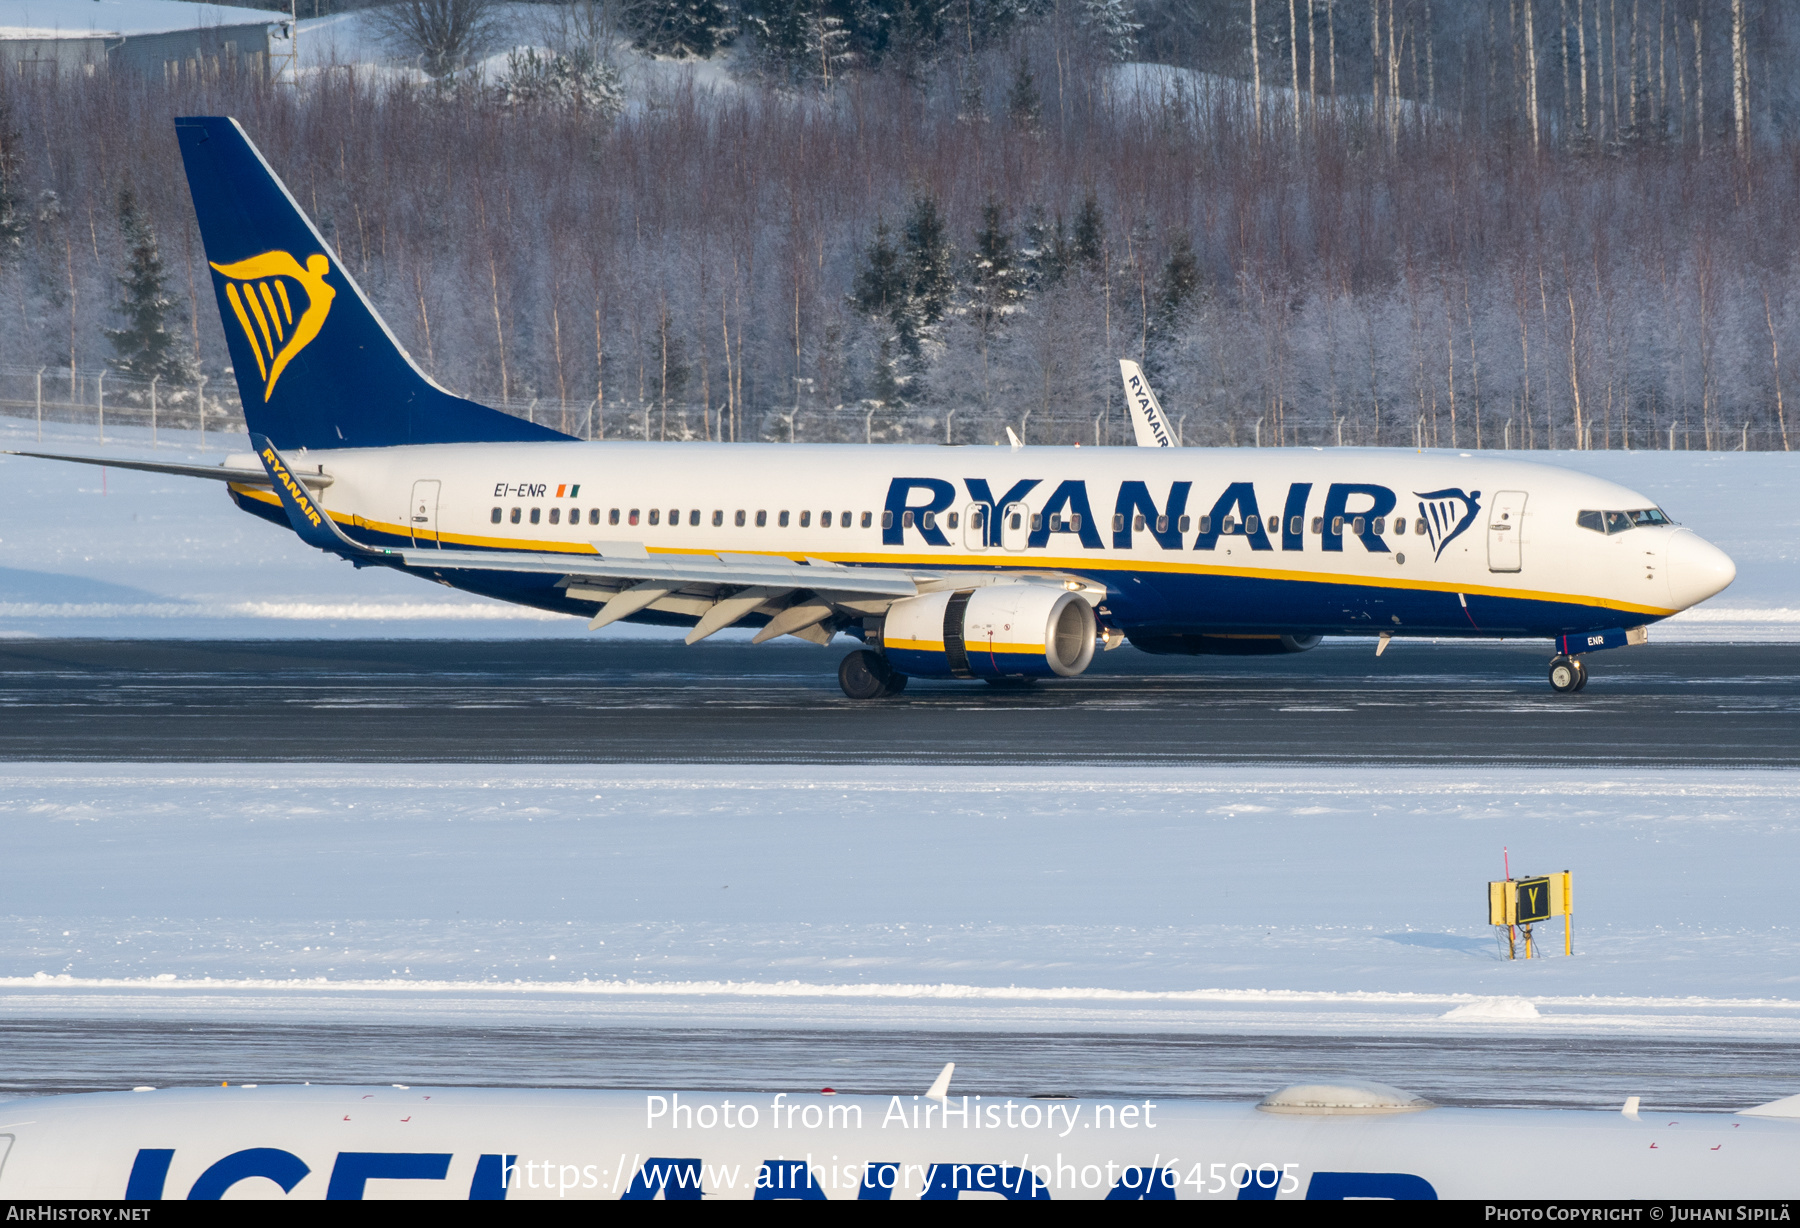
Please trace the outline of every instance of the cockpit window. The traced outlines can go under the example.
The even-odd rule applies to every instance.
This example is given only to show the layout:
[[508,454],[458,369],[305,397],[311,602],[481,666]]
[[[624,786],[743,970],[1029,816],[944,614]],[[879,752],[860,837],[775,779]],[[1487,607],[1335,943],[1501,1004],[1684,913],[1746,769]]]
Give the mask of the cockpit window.
[[1628,511],[1606,511],[1584,510],[1577,513],[1577,526],[1599,533],[1610,535],[1621,533],[1636,527],[1669,525],[1673,523],[1660,508],[1650,508]]

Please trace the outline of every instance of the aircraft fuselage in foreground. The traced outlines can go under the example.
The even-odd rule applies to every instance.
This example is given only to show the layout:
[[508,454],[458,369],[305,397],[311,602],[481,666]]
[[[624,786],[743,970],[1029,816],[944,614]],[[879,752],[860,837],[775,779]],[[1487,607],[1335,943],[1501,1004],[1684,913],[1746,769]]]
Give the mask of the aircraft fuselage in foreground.
[[0,1198],[15,1200],[289,1197],[319,1199],[1023,1199],[1772,1199],[1790,1196],[1800,1140],[1793,1098],[1739,1114],[1452,1109],[1435,1107],[1379,1085],[1291,1088],[1256,1106],[1189,1101],[1052,1099],[1012,1096],[862,1096],[374,1087],[230,1087],[73,1095],[11,1102],[0,1116]]

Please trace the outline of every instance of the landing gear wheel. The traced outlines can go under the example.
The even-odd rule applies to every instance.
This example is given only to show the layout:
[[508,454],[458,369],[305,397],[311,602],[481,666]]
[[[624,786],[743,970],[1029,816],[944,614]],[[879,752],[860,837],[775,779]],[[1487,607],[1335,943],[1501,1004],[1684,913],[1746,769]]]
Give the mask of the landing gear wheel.
[[838,673],[841,690],[850,698],[858,700],[871,700],[895,695],[904,690],[907,680],[906,676],[894,672],[881,655],[865,648],[850,653],[841,661]]
[[1586,684],[1586,670],[1577,659],[1559,655],[1551,660],[1548,676],[1551,685],[1559,694],[1571,694],[1577,692]]

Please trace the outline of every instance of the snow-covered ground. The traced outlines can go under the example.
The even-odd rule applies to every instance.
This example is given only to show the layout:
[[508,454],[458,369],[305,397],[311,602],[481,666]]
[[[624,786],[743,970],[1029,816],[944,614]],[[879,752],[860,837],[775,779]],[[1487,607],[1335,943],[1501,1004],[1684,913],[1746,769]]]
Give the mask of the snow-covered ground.
[[[237,511],[220,485],[207,481],[0,456],[0,635],[203,637],[414,636],[436,638],[586,636],[585,622],[458,593],[381,570],[362,570],[306,547],[287,531]],[[1520,455],[1605,476],[1643,493],[1733,555],[1739,579],[1720,596],[1655,628],[1657,640],[1800,640],[1800,507],[1789,493],[1800,483],[1800,455],[1785,453],[1541,452]],[[149,454],[147,431],[109,427],[109,444],[99,445],[92,427],[46,426],[46,447],[74,452],[114,449],[122,456]],[[191,432],[163,432],[157,456],[216,464],[228,450],[248,452],[247,439],[210,434],[204,452]],[[24,420],[0,417],[0,448],[36,447],[35,426]],[[671,632],[614,625],[600,635],[665,637]]]
[[[1082,768],[1048,781],[1039,770],[719,767],[662,768],[9,765],[1,768],[0,1015],[251,1016],[1078,1029],[1678,1031],[1800,1037],[1800,939],[1792,925],[1792,867],[1800,862],[1800,778],[1793,772],[1683,771],[1619,773],[1449,769]],[[1507,963],[1485,921],[1485,881],[1500,877],[1504,845],[1514,872],[1574,871],[1576,958],[1562,958],[1559,924],[1539,935],[1551,958]]]

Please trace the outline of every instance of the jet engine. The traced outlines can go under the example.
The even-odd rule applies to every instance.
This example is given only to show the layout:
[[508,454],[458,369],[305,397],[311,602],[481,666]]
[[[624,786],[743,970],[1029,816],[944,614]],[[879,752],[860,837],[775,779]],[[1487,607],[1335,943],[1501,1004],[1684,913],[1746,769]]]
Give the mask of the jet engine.
[[900,674],[924,677],[1073,677],[1085,671],[1096,652],[1097,622],[1093,607],[1075,592],[1041,583],[1014,583],[927,594],[894,602],[887,611],[881,639],[889,665]]

